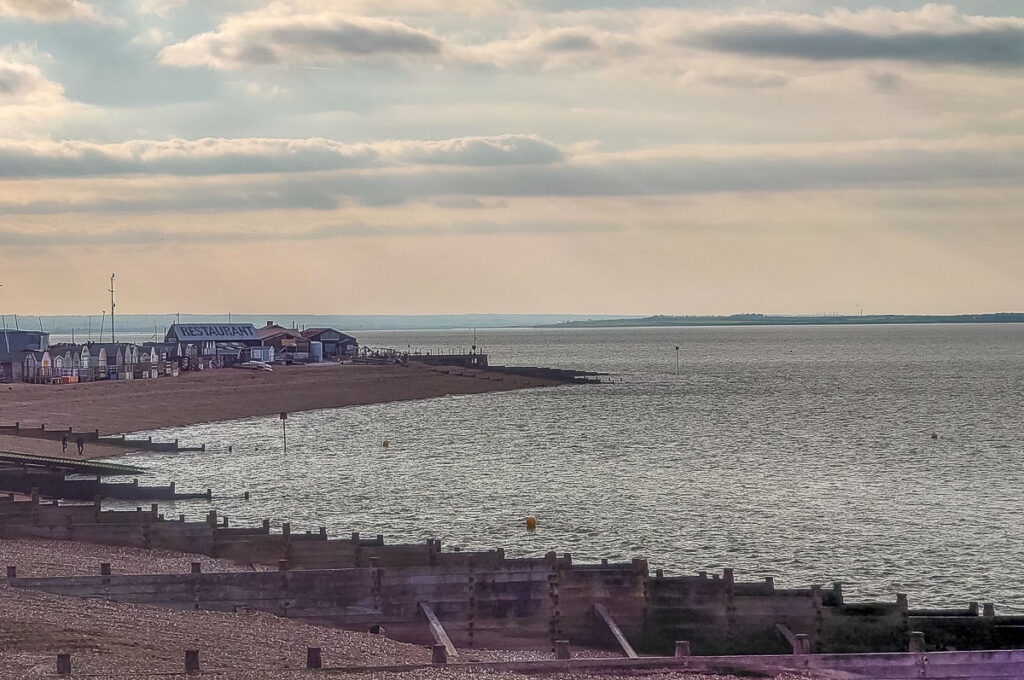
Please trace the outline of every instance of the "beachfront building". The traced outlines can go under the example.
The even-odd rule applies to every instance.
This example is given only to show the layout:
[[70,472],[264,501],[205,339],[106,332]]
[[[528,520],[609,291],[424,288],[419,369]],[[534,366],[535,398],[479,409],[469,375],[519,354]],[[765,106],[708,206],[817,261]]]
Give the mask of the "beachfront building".
[[251,323],[195,324],[172,324],[165,337],[165,343],[174,343],[180,345],[179,355],[186,359],[183,366],[186,370],[201,370],[214,367],[227,366],[241,360],[245,348],[261,345],[256,329]]
[[328,360],[337,360],[357,356],[359,351],[358,341],[352,336],[332,328],[309,328],[302,331],[301,335],[312,343],[320,342],[322,347],[322,358]]
[[24,369],[26,358],[30,353],[41,353],[49,347],[49,334],[42,331],[27,331],[4,329],[0,329],[0,382],[12,382],[24,380]]
[[305,363],[309,361],[310,353],[310,341],[302,336],[300,332],[294,329],[289,329],[268,321],[266,325],[257,331],[262,346],[274,348],[276,360],[285,363]]

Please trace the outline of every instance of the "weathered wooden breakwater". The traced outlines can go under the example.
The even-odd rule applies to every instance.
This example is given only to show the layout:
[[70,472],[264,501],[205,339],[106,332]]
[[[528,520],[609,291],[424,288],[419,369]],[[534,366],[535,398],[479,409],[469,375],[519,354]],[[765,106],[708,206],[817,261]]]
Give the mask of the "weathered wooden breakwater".
[[671,653],[675,640],[688,640],[694,654],[789,653],[798,648],[816,652],[906,651],[913,631],[924,635],[913,638],[930,649],[991,649],[1019,647],[1024,641],[1024,617],[995,616],[994,607],[971,605],[961,610],[911,611],[905,595],[884,603],[846,603],[839,583],[829,588],[777,589],[772,581],[738,582],[730,569],[720,574],[668,577],[639,559],[626,563],[577,564],[569,554],[511,560],[501,551],[443,551],[437,539],[418,544],[386,544],[383,536],[328,538],[326,531],[294,533],[288,524],[273,532],[269,520],[256,527],[233,527],[212,511],[202,523],[162,517],[156,505],[131,511],[104,511],[100,504],[53,504],[0,498],[0,538],[40,537],[199,553],[254,565],[254,572],[165,575],[125,575],[105,573],[90,577],[35,578],[11,565],[7,573],[13,586],[63,594],[192,609],[267,612],[359,630],[384,628],[395,639],[427,643],[438,639],[428,609],[455,647],[552,648],[563,638],[577,645],[617,646],[614,630],[640,652]]
[[202,498],[212,499],[212,491],[183,493],[178,491],[173,481],[168,485],[154,486],[140,485],[137,477],[130,483],[113,483],[102,480],[107,476],[120,476],[144,473],[141,469],[129,465],[0,451],[0,489],[25,494],[55,498],[90,501],[98,497],[131,500],[176,500]]
[[192,446],[182,446],[178,439],[167,442],[153,441],[153,437],[133,438],[123,434],[113,435],[101,434],[99,429],[87,430],[75,430],[74,427],[60,428],[48,427],[44,424],[34,427],[24,426],[18,421],[11,425],[0,425],[0,434],[9,434],[15,436],[54,441],[59,441],[66,437],[71,443],[80,438],[85,442],[100,443],[135,451],[170,452],[193,452],[206,450],[205,444]]

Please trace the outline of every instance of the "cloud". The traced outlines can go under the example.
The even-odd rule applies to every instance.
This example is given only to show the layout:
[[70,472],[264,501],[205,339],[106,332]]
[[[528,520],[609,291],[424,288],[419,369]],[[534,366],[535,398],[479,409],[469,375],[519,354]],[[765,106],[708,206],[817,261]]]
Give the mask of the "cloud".
[[215,69],[235,69],[247,67],[307,65],[323,64],[355,59],[407,57],[435,57],[443,50],[441,41],[424,32],[392,20],[351,16],[342,10],[326,9],[304,13],[292,3],[280,2],[263,9],[229,17],[214,31],[196,35],[183,42],[165,47],[158,56],[161,63],[185,67],[207,67]]
[[138,35],[131,40],[130,44],[144,47],[165,45],[173,41],[174,37],[172,33],[163,29],[154,27]]
[[38,66],[9,60],[0,53],[0,106],[49,103],[63,101],[64,97],[62,86],[45,78]]
[[60,246],[187,244],[202,243],[301,242],[341,238],[359,238],[389,236],[431,236],[448,234],[483,235],[522,233],[590,233],[620,231],[621,227],[613,223],[591,220],[580,222],[553,220],[538,222],[501,222],[481,220],[461,220],[452,222],[428,222],[421,224],[374,223],[355,220],[344,224],[326,224],[311,228],[298,230],[282,229],[268,230],[264,228],[246,230],[226,229],[187,230],[148,228],[123,228],[98,231],[71,230],[24,230],[0,228],[0,246],[17,247]]
[[890,92],[901,90],[906,86],[906,80],[901,74],[891,71],[871,71],[865,75],[871,85],[878,90]]
[[101,23],[106,21],[90,5],[79,0],[0,0],[0,15],[12,16],[33,21],[51,23],[77,20]]
[[174,11],[179,9],[187,5],[190,0],[137,0],[134,4],[137,12],[144,14],[153,14],[162,17],[166,17]]
[[22,140],[0,140],[0,177],[54,177],[95,176],[144,173],[162,175],[210,175],[306,172],[352,168],[368,168],[402,164],[487,166],[553,163],[563,159],[563,152],[552,143],[534,135],[511,134],[491,137],[469,137],[438,141],[401,140],[364,144],[347,144],[323,138],[295,139],[256,138],[211,138],[195,140],[140,140],[111,144],[76,141]]
[[47,129],[56,121],[74,116],[84,116],[90,111],[89,107],[67,100],[62,85],[46,78],[39,67],[25,59],[43,60],[50,56],[22,46],[0,48],[0,129],[25,136]]
[[535,135],[524,135],[520,134],[491,137],[466,137],[436,142],[403,142],[397,144],[396,153],[407,162],[424,164],[485,166],[496,165],[547,164],[563,160],[564,153],[553,144]]
[[284,175],[164,178],[158,177],[91,178],[11,181],[1,188],[0,210],[9,214],[190,212],[297,208],[328,210],[355,204],[386,208],[411,202],[435,202],[444,196],[456,196],[464,202],[474,198],[691,196],[721,193],[779,193],[826,189],[962,186],[988,185],[1009,187],[1024,184],[1024,136],[970,136],[952,140],[895,139],[864,142],[745,146],[675,146],[630,153],[592,153],[569,158],[559,163],[518,167],[513,164],[484,166],[386,165]]
[[695,79],[708,84],[724,87],[749,89],[754,88],[768,88],[785,86],[790,80],[784,73],[772,70],[751,68],[739,68],[727,69],[719,67],[704,73],[697,71],[687,74],[686,79]]
[[1016,66],[1024,64],[1024,19],[1012,17],[989,17],[960,14],[954,7],[929,4],[917,10],[902,12],[884,9],[874,9],[861,12],[838,10],[823,16],[787,13],[702,15],[688,25],[681,27],[674,40],[679,45],[754,56],[794,58],[815,61],[842,60],[904,60],[934,63],[950,63],[983,66]]

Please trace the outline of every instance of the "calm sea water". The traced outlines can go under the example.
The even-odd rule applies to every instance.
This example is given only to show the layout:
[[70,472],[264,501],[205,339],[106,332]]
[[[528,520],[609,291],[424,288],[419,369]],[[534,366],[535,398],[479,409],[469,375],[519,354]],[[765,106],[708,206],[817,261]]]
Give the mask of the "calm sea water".
[[[154,481],[176,480],[182,489],[215,489],[214,502],[180,502],[164,512],[198,518],[213,507],[237,524],[290,520],[294,531],[326,526],[332,535],[383,533],[391,543],[441,537],[446,545],[474,549],[504,547],[510,555],[539,555],[551,549],[572,552],[576,560],[644,558],[674,574],[734,567],[740,579],[774,576],[782,588],[843,580],[851,599],[893,598],[896,592],[909,592],[912,606],[957,605],[971,600],[995,601],[999,611],[1024,611],[1020,564],[1024,543],[1020,520],[1024,475],[1024,326],[1012,325],[544,330],[480,330],[477,341],[496,363],[540,365],[608,371],[615,383],[445,398],[291,414],[285,454],[278,418],[260,418],[154,431],[153,437],[209,444],[207,454],[139,455]],[[420,348],[468,347],[473,331],[360,333],[362,344]],[[525,517],[538,517],[538,531],[526,533]]]

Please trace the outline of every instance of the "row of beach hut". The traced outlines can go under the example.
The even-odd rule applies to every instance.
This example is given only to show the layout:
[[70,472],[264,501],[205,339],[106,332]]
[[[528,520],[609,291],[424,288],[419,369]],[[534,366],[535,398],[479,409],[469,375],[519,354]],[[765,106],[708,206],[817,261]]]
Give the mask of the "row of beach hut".
[[93,343],[77,344],[64,343],[53,345],[44,350],[24,352],[22,378],[25,382],[42,383],[66,383],[114,380],[151,379],[176,376],[189,361],[188,346],[183,353],[181,344],[171,343]]

